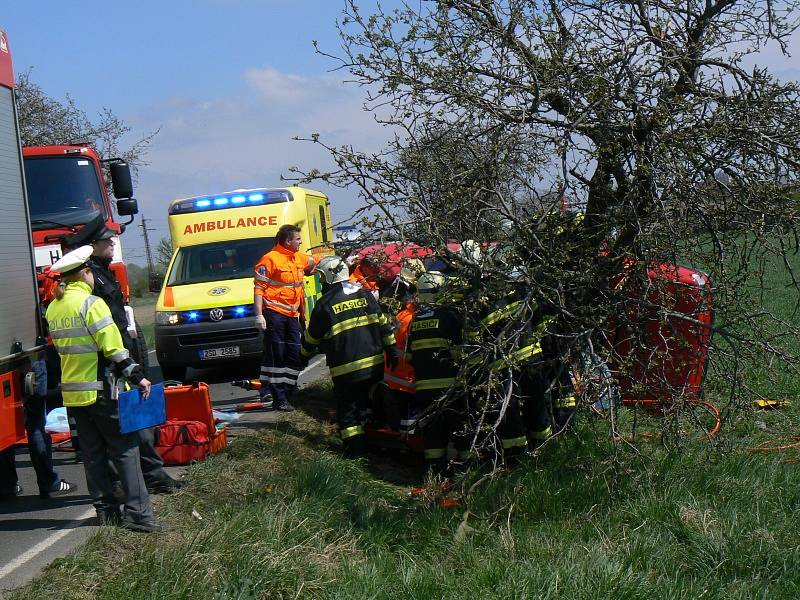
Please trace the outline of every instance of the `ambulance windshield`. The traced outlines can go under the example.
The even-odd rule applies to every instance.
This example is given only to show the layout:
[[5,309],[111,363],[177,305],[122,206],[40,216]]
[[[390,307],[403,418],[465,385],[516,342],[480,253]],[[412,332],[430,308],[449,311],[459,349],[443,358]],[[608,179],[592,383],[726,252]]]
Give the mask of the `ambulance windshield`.
[[24,160],[26,183],[33,230],[52,228],[54,223],[60,223],[66,225],[83,225],[100,213],[104,219],[108,217],[98,177],[93,161],[81,156],[66,156],[62,157],[26,157]]
[[239,240],[223,241],[179,248],[167,281],[168,286],[185,285],[231,279],[252,278],[255,266],[259,259],[272,248],[275,238],[252,238]]

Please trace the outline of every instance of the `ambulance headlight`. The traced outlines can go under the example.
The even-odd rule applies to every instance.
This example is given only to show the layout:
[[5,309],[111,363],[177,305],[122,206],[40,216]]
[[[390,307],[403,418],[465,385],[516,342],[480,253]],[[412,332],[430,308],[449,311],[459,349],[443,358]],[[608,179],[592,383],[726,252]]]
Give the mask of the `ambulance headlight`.
[[178,324],[180,320],[177,312],[156,311],[155,316],[155,323],[159,325],[174,325]]

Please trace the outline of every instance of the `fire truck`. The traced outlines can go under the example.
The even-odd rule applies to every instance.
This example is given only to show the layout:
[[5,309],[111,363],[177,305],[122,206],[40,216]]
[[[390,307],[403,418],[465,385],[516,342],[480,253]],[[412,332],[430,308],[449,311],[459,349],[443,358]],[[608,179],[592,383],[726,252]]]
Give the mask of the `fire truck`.
[[[119,158],[102,159],[94,149],[86,145],[55,145],[23,148],[24,167],[36,265],[39,276],[39,292],[42,300],[47,301],[46,285],[48,281],[43,272],[62,255],[67,244],[73,246],[90,241],[86,235],[81,236],[82,228],[100,218],[108,228],[121,235],[139,209],[134,197],[129,166]],[[148,351],[145,340],[131,307],[126,305],[129,333],[137,342],[135,359],[147,370],[148,364]],[[122,248],[118,235],[115,239],[114,254],[110,267],[120,283],[127,304],[130,293],[127,269],[123,259]],[[103,174],[106,166],[109,172],[118,215],[130,217],[126,223],[118,222],[113,213]]]
[[28,209],[15,100],[15,87],[9,43],[5,32],[0,29],[0,209],[4,217],[0,223],[0,232],[3,242],[0,252],[0,281],[2,285],[0,295],[0,341],[0,450],[6,449],[25,438],[22,404],[25,393],[34,393],[33,361],[41,359],[45,348],[42,337],[42,318],[39,306],[30,219]]

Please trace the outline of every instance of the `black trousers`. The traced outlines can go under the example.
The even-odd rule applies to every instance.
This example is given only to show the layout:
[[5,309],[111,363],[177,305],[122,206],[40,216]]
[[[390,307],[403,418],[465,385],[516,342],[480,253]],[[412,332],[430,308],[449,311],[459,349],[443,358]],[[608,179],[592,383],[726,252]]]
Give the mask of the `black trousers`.
[[108,463],[109,459],[114,463],[125,494],[124,519],[134,523],[152,523],[154,518],[140,464],[139,445],[139,436],[135,433],[123,434],[120,430],[119,418],[111,408],[112,402],[106,399],[101,399],[95,404],[84,407],[70,407],[70,412],[76,421],[81,441],[82,455],[87,481],[98,515],[105,518],[109,517],[117,512],[117,506],[113,496],[112,482]]
[[448,389],[418,391],[415,396],[416,403],[423,415],[422,433],[424,440],[424,446],[425,458],[430,461],[445,460],[449,443],[452,439],[456,450],[461,453],[469,449],[470,437],[464,431],[467,419],[467,409],[465,392],[461,390],[455,391],[448,397]]

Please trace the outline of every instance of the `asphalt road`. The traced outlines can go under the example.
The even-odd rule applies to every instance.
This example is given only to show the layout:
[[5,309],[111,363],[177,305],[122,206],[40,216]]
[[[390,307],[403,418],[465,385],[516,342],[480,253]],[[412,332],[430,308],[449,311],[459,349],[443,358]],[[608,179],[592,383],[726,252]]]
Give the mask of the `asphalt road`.
[[[33,470],[26,451],[20,448],[17,453],[17,472],[24,490],[23,495],[12,501],[0,503],[0,597],[7,591],[23,585],[35,577],[54,559],[65,556],[86,540],[96,528],[91,523],[94,513],[88,493],[82,464],[76,461],[74,453],[55,449],[54,463],[60,476],[79,485],[77,493],[51,500],[40,500]],[[229,381],[246,378],[253,374],[227,367],[200,371],[190,370],[186,379],[209,382],[214,408],[232,408],[238,403],[258,399],[258,393],[231,386]],[[255,411],[246,413],[229,429],[229,438],[235,438],[236,434],[251,427],[281,420],[281,413]],[[323,359],[316,358],[300,378],[300,388],[328,374]],[[152,352],[150,379],[156,382],[163,380]],[[181,476],[182,467],[174,467],[167,469],[175,476]]]

